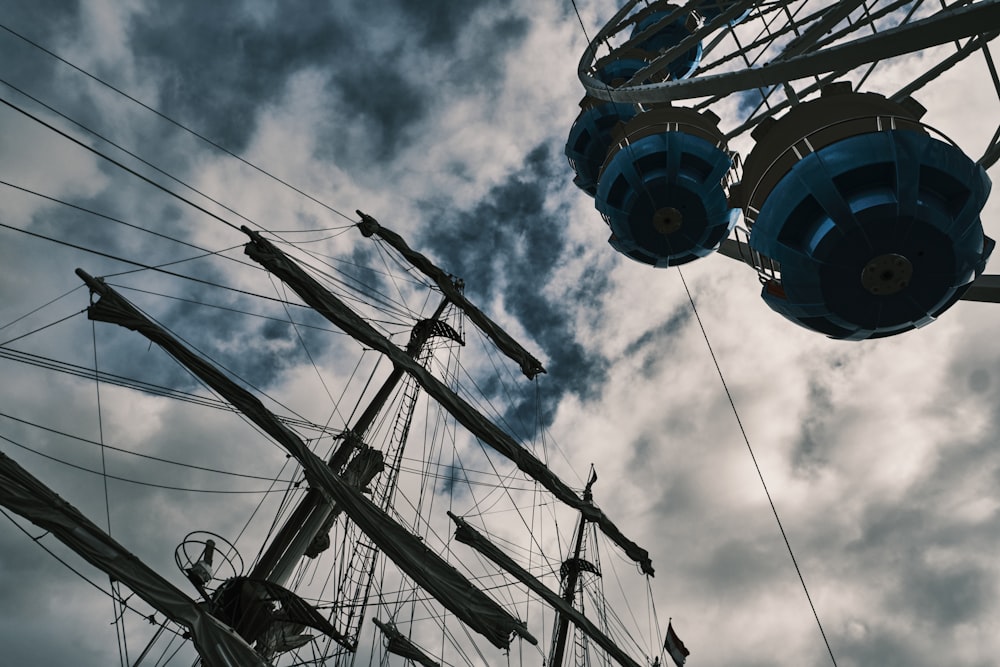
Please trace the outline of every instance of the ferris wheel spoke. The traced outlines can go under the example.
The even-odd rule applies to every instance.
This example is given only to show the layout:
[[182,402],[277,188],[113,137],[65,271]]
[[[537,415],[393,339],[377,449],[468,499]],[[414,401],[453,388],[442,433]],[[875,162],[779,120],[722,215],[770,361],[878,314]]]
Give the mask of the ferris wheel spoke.
[[977,161],[980,166],[986,169],[994,165],[1000,158],[1000,127],[999,125],[990,142],[989,146],[985,151],[982,157]]
[[969,301],[1000,303],[1000,275],[989,274],[985,274],[976,279],[961,298],[962,300]]
[[[987,142],[978,161],[944,133],[921,119],[942,117],[940,78],[968,76],[967,59],[981,52],[992,81],[977,86],[976,95],[1000,92],[1000,79],[989,46],[1000,33],[1000,0],[941,2],[870,0],[819,3],[806,0],[669,2],[654,0],[641,7],[629,2],[590,42],[577,71],[587,93],[565,149],[579,186],[591,196],[611,229],[610,246],[634,260],[658,267],[680,265],[716,252],[756,269],[766,305],[796,324],[834,338],[860,340],[898,334],[929,324],[960,299],[1000,302],[1000,277],[980,279],[996,244],[984,231],[981,216],[991,187],[985,169],[1000,160],[1000,130],[967,123],[953,130],[960,139],[976,133]],[[927,88],[926,107],[911,96]]]
[[[731,21],[753,6],[756,0],[740,0],[718,16],[714,18],[700,29],[693,32],[687,37],[651,61],[649,65],[635,73],[631,80],[625,84],[626,88],[638,82],[649,79],[660,74],[670,66],[676,59],[701,42],[703,37],[726,25]],[[675,11],[663,19],[663,23],[671,21],[678,12]]]
[[635,103],[662,103],[708,96],[724,96],[738,91],[766,87],[825,74],[835,70],[845,70],[978,35],[982,26],[1000,24],[1000,0],[984,0],[968,6],[935,14],[929,17],[824,49],[805,53],[783,60],[776,60],[756,68],[656,83],[610,88],[590,73],[589,65],[580,71],[580,79],[589,95],[602,100]]

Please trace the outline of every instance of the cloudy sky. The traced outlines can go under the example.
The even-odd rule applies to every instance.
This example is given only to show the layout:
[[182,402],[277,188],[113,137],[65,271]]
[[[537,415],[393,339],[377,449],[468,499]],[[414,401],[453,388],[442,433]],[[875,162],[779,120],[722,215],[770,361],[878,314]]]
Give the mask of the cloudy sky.
[[[7,0],[0,37],[0,97],[231,221],[274,230],[346,265],[384,267],[380,255],[349,226],[361,208],[467,282],[467,293],[540,358],[550,371],[533,385],[504,367],[513,395],[483,383],[514,431],[542,449],[535,425],[547,428],[545,456],[555,471],[579,489],[592,462],[599,469],[596,502],[651,554],[657,573],[651,584],[661,625],[669,616],[692,653],[688,665],[797,666],[832,663],[740,430],[743,423],[838,665],[993,665],[999,650],[1000,453],[994,444],[998,425],[1000,307],[961,302],[931,326],[902,336],[865,343],[835,342],[791,325],[764,306],[752,270],[717,256],[682,268],[740,418],[737,422],[677,269],[653,270],[614,253],[592,200],[574,187],[562,150],[582,92],[575,70],[586,39],[570,2],[311,2],[289,7],[253,0],[194,2]],[[0,349],[41,355],[88,368],[102,370],[195,392],[191,378],[136,335],[75,317],[13,342],[6,342],[81,311],[89,301],[72,269],[107,275],[136,269],[112,256],[158,266],[213,250],[227,253],[174,266],[176,272],[270,296],[284,297],[259,270],[239,264],[243,234],[142,181],[5,105],[0,127]],[[101,449],[28,426],[27,421],[174,461],[290,480],[283,454],[230,414],[102,385],[100,420],[94,383],[0,359],[0,449],[58,491],[131,550],[178,583],[172,548],[192,529],[237,534],[261,495],[188,493],[111,481],[107,515],[102,479],[38,456],[14,442],[91,469],[101,469]],[[331,411],[329,397],[352,372],[360,348],[302,309],[291,311],[301,328],[134,291],[142,289],[287,319],[284,307],[161,274],[142,272],[116,278],[148,312],[305,420],[342,425],[349,410]],[[107,665],[119,661],[111,603],[4,518],[0,523],[0,641],[3,665]],[[929,110],[925,119],[975,155],[986,146],[1000,105],[981,57],[949,72],[916,96]],[[104,464],[117,476],[194,489],[262,490],[267,480],[231,480],[110,452]],[[880,66],[868,89],[891,92],[934,60],[932,52]],[[617,8],[609,0],[579,0],[582,22],[591,35]],[[322,206],[186,132],[162,116],[183,124],[322,202]],[[73,124],[77,122],[216,200],[211,201]],[[41,50],[40,46],[162,113],[158,116]],[[734,99],[716,106],[724,128],[738,125],[739,104]],[[998,238],[997,205],[990,201],[982,217],[987,234]],[[88,214],[81,207],[163,234],[167,239]],[[8,226],[77,245],[73,248],[11,230]],[[469,368],[481,370],[489,361],[470,350]],[[61,556],[68,554],[49,536],[39,541]],[[502,664],[507,657],[485,651],[487,664]],[[376,357],[365,353],[360,371],[371,370]],[[354,275],[389,284],[356,268]]]

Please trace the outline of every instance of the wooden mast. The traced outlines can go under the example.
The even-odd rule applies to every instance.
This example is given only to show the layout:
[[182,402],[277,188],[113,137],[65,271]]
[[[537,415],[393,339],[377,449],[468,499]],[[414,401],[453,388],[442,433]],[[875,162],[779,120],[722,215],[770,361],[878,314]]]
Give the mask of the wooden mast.
[[[582,550],[587,519],[585,515],[581,514],[576,533],[576,541],[572,557],[563,563],[561,570],[563,574],[562,591],[562,597],[569,605],[573,606],[581,567]],[[568,635],[570,620],[567,615],[560,613],[557,618],[552,650],[550,656],[549,667],[561,667],[564,658]],[[592,485],[597,480],[596,472],[592,467],[590,479],[585,488],[583,496],[585,500],[592,500]]]
[[[319,491],[311,488],[279,531],[251,573],[251,578],[268,579],[283,586],[299,561],[309,550],[333,510]],[[363,442],[369,428],[388,400],[404,374],[403,369],[396,365],[355,424],[349,429],[327,463],[333,471],[340,474],[358,442]],[[446,296],[429,319],[420,321],[414,329],[406,349],[406,354],[416,360],[435,330],[433,323],[440,322],[440,317],[450,301]]]

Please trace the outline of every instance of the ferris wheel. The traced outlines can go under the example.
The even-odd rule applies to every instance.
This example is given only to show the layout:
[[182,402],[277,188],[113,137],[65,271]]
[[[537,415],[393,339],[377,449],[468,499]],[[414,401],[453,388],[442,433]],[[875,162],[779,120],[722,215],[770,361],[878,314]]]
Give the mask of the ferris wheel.
[[611,229],[610,245],[631,259],[657,267],[678,266],[717,252],[747,264],[757,272],[766,305],[795,323],[837,339],[861,340],[898,334],[930,323],[960,299],[1000,302],[1000,276],[983,275],[995,242],[984,233],[981,214],[991,190],[986,170],[1000,159],[1000,114],[972,107],[965,122],[976,125],[980,145],[961,146],[935,127],[938,120],[919,99],[968,83],[954,74],[978,60],[976,87],[1000,94],[1000,83],[989,45],[1000,32],[1000,0],[941,2],[885,0],[849,0],[834,3],[812,0],[695,0],[676,2],[629,0],[590,40],[577,69],[586,93],[565,147],[578,186],[594,198],[596,207]]

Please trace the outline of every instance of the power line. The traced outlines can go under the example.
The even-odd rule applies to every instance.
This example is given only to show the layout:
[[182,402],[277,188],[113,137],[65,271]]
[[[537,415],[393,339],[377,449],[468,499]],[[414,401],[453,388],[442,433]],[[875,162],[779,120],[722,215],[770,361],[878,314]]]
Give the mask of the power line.
[[46,329],[83,313],[87,311],[87,308],[73,313],[56,321],[38,328],[16,337],[0,343],[0,348],[5,347],[11,343],[22,339]]
[[7,323],[0,326],[0,331],[9,327],[30,316],[83,287],[83,285],[77,285],[61,295],[39,306]]
[[47,454],[15,441],[0,434],[0,440],[4,440],[10,444],[35,454],[44,458],[81,471],[111,479],[138,485],[169,490],[197,493],[224,494],[262,494],[284,492],[286,489],[250,490],[235,490],[201,489],[187,488],[141,481],[105,473],[98,470],[94,470],[72,463],[51,455]]
[[736,420],[760,480],[780,532],[782,536],[819,629],[834,666],[837,665],[835,657],[809,592],[801,570],[790,543],[789,539],[781,521],[775,504],[770,493],[740,417],[733,398],[696,307],[695,302],[681,270],[677,266],[680,277],[694,314]]
[[[234,246],[220,250],[212,251],[182,239],[148,229],[109,215],[60,199],[6,181],[0,180],[0,184],[11,188],[81,212],[159,237],[203,252],[203,256],[216,255],[254,269],[261,269],[258,265],[222,254],[241,245]],[[189,261],[193,258],[188,258],[180,261]]]
[[10,83],[0,78],[0,82],[60,117],[72,123],[86,132],[135,159],[159,173],[191,191],[205,198],[245,221],[263,230],[263,226],[209,195],[194,187],[141,157],[134,152],[129,150],[105,136],[99,133]]
[[[101,371],[100,375],[102,382],[150,394],[229,412],[238,413],[237,409],[225,401],[215,398],[191,393],[160,385]],[[94,376],[94,369],[69,363],[51,358],[6,348],[0,348],[0,358],[78,377],[88,379]],[[331,434],[336,435],[339,431],[331,433],[334,429],[306,420],[279,415],[279,420],[289,426],[316,431],[322,434]]]
[[[113,595],[75,568],[40,541],[48,532],[38,537],[33,536],[5,510],[0,507],[0,514],[2,514],[34,543],[36,544],[82,580],[89,584],[103,594],[113,598]],[[127,604],[127,601],[123,600],[121,602],[124,607],[137,614],[147,620],[151,620],[155,616],[148,616],[140,612]],[[173,628],[165,628],[170,632],[178,636],[182,634]]]
[[210,211],[131,168],[93,147],[88,145],[24,109],[5,99],[0,97],[0,103],[19,113],[103,159],[182,202],[187,204],[214,219],[238,231],[239,226]]
[[98,83],[115,92],[173,125],[177,127],[262,174],[301,195],[313,202],[351,222],[356,222],[354,219],[293,185],[267,171],[221,145],[170,117],[153,107],[146,104],[102,79],[67,60],[36,42],[24,36],[5,25],[0,24],[0,28],[4,30]]
[[0,416],[26,425],[80,442],[100,447],[125,454],[172,465],[218,474],[262,481],[275,481],[294,485],[294,480],[275,480],[271,477],[232,472],[218,469],[181,462],[129,450],[101,443],[56,429],[0,412]]
[[[282,303],[280,299],[224,285],[207,280],[174,272],[161,268],[162,265],[152,265],[125,258],[120,256],[90,248],[7,224],[0,223],[0,227],[8,229],[61,245],[124,263],[191,281],[249,296],[275,302]],[[290,305],[306,308],[308,307],[292,302],[286,302]]]

